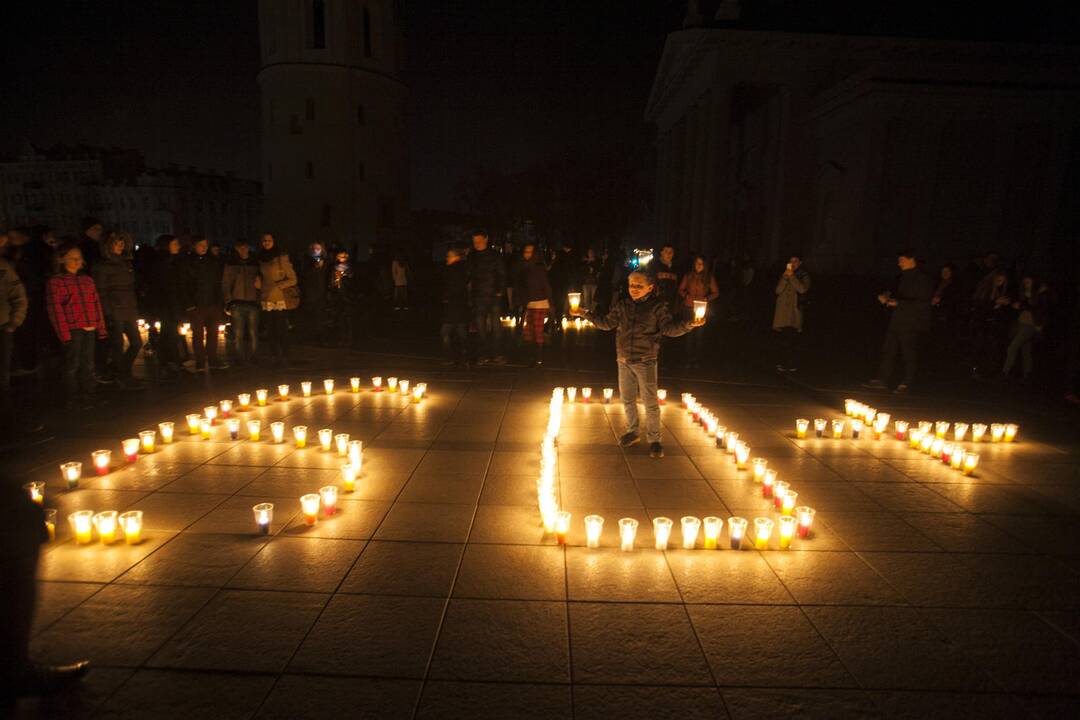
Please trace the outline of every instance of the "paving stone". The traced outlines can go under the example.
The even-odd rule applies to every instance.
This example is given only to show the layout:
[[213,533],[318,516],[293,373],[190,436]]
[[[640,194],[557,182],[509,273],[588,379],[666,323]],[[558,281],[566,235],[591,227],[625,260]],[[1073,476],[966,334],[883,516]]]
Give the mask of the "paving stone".
[[626,455],[626,461],[632,476],[636,480],[704,480],[694,464],[687,456],[673,456],[665,452],[665,457],[661,459],[655,459],[647,456]]
[[340,493],[335,515],[320,517],[315,525],[308,525],[302,513],[296,513],[281,534],[287,537],[328,538],[361,540],[371,538],[389,511],[390,503],[381,501],[352,500],[356,493]]
[[636,483],[642,502],[649,508],[663,508],[681,506],[701,507],[705,508],[718,506],[722,503],[710,484],[703,480],[667,479],[662,480],[644,479],[636,479]]
[[393,505],[375,534],[375,539],[386,540],[419,541],[461,543],[467,539],[475,508],[471,505],[462,505],[398,502]]
[[768,605],[794,604],[794,599],[760,553],[749,551],[718,550],[714,551],[668,551],[667,560],[683,600],[687,603],[761,604]]
[[38,568],[38,579],[47,580],[106,583],[113,580],[154,552],[173,537],[173,533],[144,532],[140,544],[128,545],[122,540],[107,546],[100,544],[95,537],[95,543],[83,546],[77,545],[70,541],[57,545],[42,555]]
[[454,585],[454,596],[462,598],[491,598],[525,600],[566,600],[566,571],[563,548],[522,545],[487,545],[472,543],[466,547],[457,579]]
[[273,676],[181,672],[145,669],[139,671],[129,680],[103,706],[95,717],[136,719],[149,717],[182,720],[221,720],[248,718],[258,708],[274,682]]
[[292,720],[305,717],[376,717],[388,720],[411,718],[421,687],[420,681],[367,678],[311,676],[286,674],[280,676],[255,717],[261,720]]
[[266,470],[258,467],[214,465],[201,465],[171,481],[160,490],[165,493],[201,493],[230,495],[249,483],[258,475]]
[[363,548],[364,542],[360,541],[280,536],[271,540],[240,569],[228,583],[229,587],[250,589],[273,590],[283,589],[301,592],[334,592],[353,564]]
[[141,499],[132,505],[130,509],[144,511],[144,529],[150,531],[180,532],[204,516],[227,499],[226,495],[208,494],[197,494],[155,493]]
[[359,595],[335,595],[289,664],[289,672],[423,679],[445,604],[442,599]]
[[814,627],[798,607],[774,607],[697,605],[686,608],[718,685],[828,687],[833,688],[856,687],[856,683]]
[[122,575],[117,582],[136,584],[192,586],[222,586],[266,544],[267,538],[253,535],[181,533]]
[[360,557],[342,583],[338,592],[381,595],[408,595],[444,598],[449,596],[458,568],[463,546],[458,544],[372,541],[366,545]]
[[135,669],[94,667],[76,686],[63,692],[48,696],[22,698],[18,703],[13,716],[17,720],[28,720],[32,718],[62,718],[66,720],[79,720],[83,718],[91,718],[103,703],[134,674]]
[[293,517],[300,512],[299,497],[246,496],[240,495],[228,498],[214,509],[188,527],[185,532],[190,533],[208,533],[212,534],[229,533],[253,536],[257,536],[258,532],[252,508],[256,504],[266,502],[274,504],[274,513],[269,534],[275,535],[283,531]]
[[959,608],[968,607],[1000,607],[1009,605],[1009,599],[989,577],[976,572],[963,563],[956,555],[943,553],[894,553],[872,552],[860,553],[860,557],[886,579],[891,586],[897,589],[911,605]]
[[825,604],[894,605],[903,603],[901,596],[880,576],[854,553],[842,552],[818,552],[792,551],[783,553],[775,552],[764,553],[764,558],[775,571],[787,589],[799,604]]
[[932,611],[897,607],[808,607],[803,610],[863,688],[985,691],[999,689],[985,672],[974,666],[956,649],[930,621]]
[[148,665],[160,667],[259,672],[281,672],[313,625],[329,596],[320,594],[268,591],[223,590],[204,607],[151,658]]
[[858,551],[931,551],[939,549],[937,545],[901,518],[888,513],[866,512],[855,513],[854,512],[828,512],[828,526],[849,548]]
[[455,598],[450,601],[431,666],[431,677],[439,679],[534,682],[570,682],[566,608],[565,603],[503,600],[476,600]]
[[530,464],[530,472],[526,474],[516,474],[494,475],[490,471],[484,481],[479,503],[485,505],[527,505],[536,503],[536,472]]
[[[480,543],[527,544],[554,544],[555,540],[544,534],[534,496],[534,503],[528,506],[482,505],[477,507],[469,538],[470,542]],[[572,533],[578,524],[572,523]]]
[[977,516],[966,513],[904,513],[902,518],[947,552],[1004,553],[1019,553],[1028,551],[1028,543],[1013,537]]
[[1031,717],[1020,700],[1005,693],[978,693],[908,692],[870,692],[870,697],[879,708],[882,715],[889,718],[916,720],[929,717],[944,717],[971,720],[993,719],[1004,720]]
[[[115,465],[106,476],[84,478],[80,482],[80,487],[87,489],[102,490],[121,490],[149,492],[160,489],[199,465],[189,463],[155,462],[149,457],[141,457],[137,464]],[[120,455],[120,462],[124,461]]]
[[472,718],[476,720],[498,720],[509,718],[555,720],[572,718],[570,685],[534,685],[518,683],[492,683],[429,681],[425,686],[416,718]]
[[821,718],[880,718],[880,712],[869,697],[860,691],[799,689],[721,688],[721,692],[732,720],[786,720],[791,719],[814,720]]
[[576,601],[676,602],[680,602],[681,598],[667,563],[664,553],[651,549],[629,552],[623,552],[616,548],[591,549],[575,547],[566,550],[566,580],[570,599]]
[[713,685],[713,680],[697,639],[682,606],[638,603],[569,603],[571,651],[574,683],[662,685]]
[[715,688],[611,685],[579,685],[574,686],[574,717],[578,720],[605,720],[609,718],[620,718],[624,720],[711,720],[729,717],[719,694]]
[[37,582],[37,599],[34,609],[33,634],[37,634],[103,588],[103,584],[91,583],[63,582]]
[[404,487],[398,499],[402,502],[459,504],[466,505],[477,503],[484,482],[482,472],[475,475],[449,475],[445,477],[425,476],[413,476]]
[[70,612],[36,637],[32,644],[32,654],[38,662],[66,663],[75,658],[88,658],[96,665],[117,665],[136,666],[143,662],[210,599],[215,591],[201,588],[148,588],[113,585],[105,588]]

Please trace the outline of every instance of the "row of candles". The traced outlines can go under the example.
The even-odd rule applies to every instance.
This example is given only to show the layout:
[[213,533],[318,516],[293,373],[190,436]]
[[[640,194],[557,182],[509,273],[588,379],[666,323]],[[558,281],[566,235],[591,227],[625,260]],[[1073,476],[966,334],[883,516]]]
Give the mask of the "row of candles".
[[[111,510],[97,513],[82,509],[68,516],[77,544],[90,544],[95,529],[103,545],[116,542],[118,527],[130,545],[141,541],[143,511],[132,511],[121,514]],[[343,492],[353,492],[362,468],[362,441],[350,439],[349,433],[335,433],[329,427],[317,432],[321,449],[327,452],[335,451],[349,461],[341,467]],[[240,420],[230,416],[234,408],[232,399],[225,399],[215,405],[204,407],[202,415],[190,414],[186,416],[189,433],[209,439],[219,419],[225,419],[232,440],[239,440]],[[158,430],[139,431],[138,437],[121,440],[121,448],[128,464],[136,462],[140,454],[151,454],[156,451],[159,433],[163,445],[174,441],[175,423],[167,421],[158,424]],[[305,494],[300,500],[307,524],[315,524],[320,508],[327,517],[336,513],[337,486],[325,486],[316,493]],[[410,395],[410,381],[388,377],[385,391],[410,397],[413,403],[418,403],[427,395],[427,383],[414,384]],[[69,490],[77,488],[83,472],[83,462],[70,461],[60,464],[61,477]],[[96,474],[106,475],[112,470],[112,450],[100,449],[92,452],[91,457]],[[253,508],[260,531],[268,534],[273,512],[272,503],[261,503]],[[37,481],[25,484],[24,488],[33,502],[44,506],[46,482]],[[252,418],[246,422],[249,440],[256,442],[261,440],[261,421]],[[297,425],[292,428],[295,447],[307,447],[307,426]],[[46,525],[50,540],[55,539],[57,510],[45,509]],[[270,423],[273,442],[284,442],[284,422]],[[240,393],[237,400],[239,410],[246,411],[251,408],[251,394]],[[269,395],[268,389],[258,389],[255,394],[257,405],[266,406]],[[377,375],[371,379],[371,392],[383,392],[383,377]],[[323,382],[324,395],[334,395],[335,380],[327,377]],[[290,399],[288,384],[278,385],[278,399],[284,402]],[[360,378],[354,377],[349,379],[351,392],[360,393]],[[301,387],[304,397],[311,397],[312,382],[303,380]]]
[[[939,420],[935,422],[921,421],[916,424],[923,433],[933,432],[936,437],[947,439],[951,428],[955,442],[963,442],[970,428],[972,442],[1013,443],[1018,435],[1019,426],[1014,423],[968,423]],[[892,415],[885,413],[879,413],[877,409],[854,399],[847,398],[845,402],[845,414],[852,418],[853,427],[856,422],[865,423],[874,428],[876,439],[886,432]],[[894,424],[896,439],[903,440],[910,426],[908,422],[897,420]]]
[[[768,462],[763,458],[753,458],[752,463],[754,480],[762,484],[764,498],[772,501],[782,514],[775,523],[771,517],[754,518],[754,546],[759,549],[766,549],[775,526],[779,527],[779,544],[782,550],[789,548],[794,537],[809,537],[816,512],[812,507],[796,506],[798,495],[788,483],[777,481],[777,472],[767,468]],[[556,446],[560,428],[564,397],[572,403],[576,388],[555,387],[550,401],[548,423],[541,445],[540,476],[537,482],[538,507],[544,532],[553,535],[559,544],[565,544],[572,517],[571,512],[560,509],[554,487],[557,458]],[[689,413],[715,440],[716,446],[731,453],[739,470],[746,470],[750,449],[748,444],[738,440],[738,433],[719,425],[715,416],[705,408],[690,394],[682,394],[683,404]],[[718,549],[724,520],[715,516],[704,517],[685,516],[680,519],[682,549],[693,549],[697,547],[699,535],[703,535],[704,549]],[[664,517],[653,518],[654,548],[665,551],[670,543],[674,520]],[[634,550],[639,522],[636,518],[622,518],[618,521],[621,550],[628,551]],[[729,546],[735,550],[741,549],[750,520],[736,516],[728,518]],[[584,518],[587,548],[598,548],[605,519],[592,513]]]

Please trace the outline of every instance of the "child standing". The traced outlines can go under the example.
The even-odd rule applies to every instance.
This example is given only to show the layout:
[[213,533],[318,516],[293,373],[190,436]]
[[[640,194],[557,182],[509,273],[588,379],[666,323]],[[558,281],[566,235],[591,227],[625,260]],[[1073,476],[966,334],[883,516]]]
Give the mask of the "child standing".
[[534,244],[527,244],[523,247],[521,264],[518,269],[516,295],[525,306],[524,342],[534,345],[534,357],[532,367],[541,367],[543,361],[544,327],[551,306],[552,292],[547,272]]
[[66,405],[71,408],[80,392],[85,402],[92,401],[95,385],[93,374],[95,342],[97,338],[104,339],[107,334],[102,308],[94,280],[88,275],[79,273],[85,263],[79,247],[71,243],[58,249],[57,256],[61,266],[58,274],[49,279],[46,290],[46,305],[50,321],[63,347]]
[[646,408],[646,438],[650,445],[650,455],[654,458],[664,457],[661,441],[659,403],[657,397],[658,371],[658,355],[661,336],[677,337],[703,325],[706,320],[682,320],[673,318],[668,303],[657,296],[655,280],[646,272],[636,271],[628,276],[629,298],[618,298],[605,317],[578,310],[600,330],[616,330],[616,343],[619,389],[627,420],[627,431],[619,440],[624,448],[640,443],[637,400],[640,393]]
[[460,249],[451,247],[447,252],[445,268],[443,272],[443,315],[440,333],[445,355],[444,364],[464,368],[467,364],[468,325],[469,317],[468,290],[468,272]]

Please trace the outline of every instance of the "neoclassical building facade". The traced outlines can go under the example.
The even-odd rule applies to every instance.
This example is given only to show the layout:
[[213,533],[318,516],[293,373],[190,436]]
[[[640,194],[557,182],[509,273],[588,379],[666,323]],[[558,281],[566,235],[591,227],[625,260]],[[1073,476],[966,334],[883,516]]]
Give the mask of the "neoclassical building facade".
[[927,260],[964,260],[991,250],[1048,264],[1067,261],[1074,243],[1080,151],[1080,49],[1072,47],[765,31],[742,26],[736,11],[716,20],[688,17],[687,27],[668,35],[645,115],[657,132],[656,218],[658,241],[724,258],[745,253],[758,265],[772,263],[797,250],[812,260],[815,267],[840,273],[891,269],[898,247],[912,247]]

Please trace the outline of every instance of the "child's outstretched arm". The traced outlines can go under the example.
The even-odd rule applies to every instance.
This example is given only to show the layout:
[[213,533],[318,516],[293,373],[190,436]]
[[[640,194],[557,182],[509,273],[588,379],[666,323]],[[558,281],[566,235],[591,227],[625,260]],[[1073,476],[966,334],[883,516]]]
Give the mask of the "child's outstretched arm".
[[693,321],[689,320],[683,320],[673,317],[668,306],[663,303],[658,303],[656,307],[658,326],[662,335],[669,337],[675,337],[683,335],[689,332],[694,328]]
[[611,330],[615,329],[619,326],[621,319],[621,303],[614,302],[606,315],[601,315],[595,314],[590,311],[586,311],[585,316],[598,330]]

